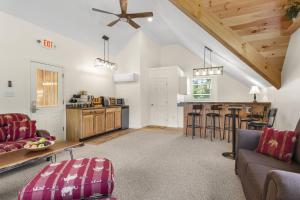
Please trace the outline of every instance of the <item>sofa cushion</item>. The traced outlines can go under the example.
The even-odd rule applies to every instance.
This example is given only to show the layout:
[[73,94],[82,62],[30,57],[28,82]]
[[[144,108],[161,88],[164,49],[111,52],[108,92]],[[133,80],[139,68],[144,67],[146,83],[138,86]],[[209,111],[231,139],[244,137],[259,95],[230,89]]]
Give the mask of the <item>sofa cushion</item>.
[[8,127],[0,127],[0,143],[3,142],[5,142],[7,138],[8,131]]
[[260,138],[259,144],[257,148],[257,152],[260,153],[276,158],[283,161],[290,162],[292,158],[295,144],[296,144],[297,136],[296,138],[297,134],[295,131],[281,131],[271,128],[266,128],[268,127],[264,128],[263,132]]
[[273,168],[268,166],[256,164],[249,164],[247,169],[247,173],[246,188],[248,195],[250,195],[252,200],[253,199],[258,200],[262,200],[263,198],[264,185],[267,175],[271,170],[276,170]]
[[10,122],[8,126],[8,133],[7,140],[10,141],[14,141],[22,139],[32,138],[36,136],[36,121],[12,121],[14,122]]
[[19,200],[50,199],[87,199],[92,196],[109,196],[112,194],[114,187],[114,172],[112,164],[109,160],[102,158],[85,158],[83,159],[71,160],[63,161],[59,163],[54,163],[47,166],[34,177],[19,193]]
[[237,163],[238,161],[238,168],[239,172],[241,171],[245,173],[249,164],[258,164],[268,166],[276,169],[293,172],[300,173],[300,164],[296,163],[295,162],[290,164],[276,159],[262,154],[256,153],[258,152],[242,149],[240,149],[238,154],[238,158]]
[[10,113],[8,114],[0,114],[0,127],[7,126],[9,122],[16,121],[28,121],[29,119],[29,118],[26,114],[14,113]]

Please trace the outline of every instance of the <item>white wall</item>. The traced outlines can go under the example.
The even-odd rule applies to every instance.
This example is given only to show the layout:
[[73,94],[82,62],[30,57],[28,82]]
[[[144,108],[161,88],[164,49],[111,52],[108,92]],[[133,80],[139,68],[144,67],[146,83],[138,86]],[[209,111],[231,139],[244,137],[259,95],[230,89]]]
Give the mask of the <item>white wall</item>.
[[[115,89],[111,72],[94,68],[94,59],[104,54],[85,45],[70,39],[27,22],[4,13],[0,11],[0,23],[2,27],[0,31],[0,113],[13,112],[20,112],[29,114],[30,110],[30,61],[38,61],[63,67],[65,74],[64,88],[65,98],[68,101],[72,94],[79,92],[81,90],[87,90],[90,94],[97,95],[115,96]],[[37,44],[36,39],[50,39],[56,43],[56,49],[49,50],[41,47]],[[13,81],[13,88],[15,93],[15,97],[4,97],[3,94],[7,89],[7,80]]]
[[[161,65],[166,66],[179,65],[184,72],[187,77],[189,82],[188,85],[188,94],[185,98],[185,101],[196,101],[191,94],[192,92],[192,87],[191,87],[193,75],[192,69],[195,68],[202,67],[204,63],[202,59],[184,47],[176,44],[174,45],[163,46],[161,52]],[[246,85],[239,81],[238,81],[225,73],[223,76],[209,76],[212,80],[212,93],[211,98],[203,101],[238,101],[236,102],[245,101],[251,101],[253,97],[250,96],[249,93],[250,88]]]
[[275,124],[276,128],[293,130],[295,127],[300,116],[300,94],[299,96],[300,88],[300,59],[299,55],[300,49],[300,30],[299,30],[293,34],[290,41],[285,61],[282,73],[282,86],[280,90],[277,90],[273,88],[269,88],[269,97],[272,102],[273,106],[274,107],[278,108],[278,115]]
[[119,66],[117,73],[123,73],[134,72],[139,74],[139,78],[137,82],[131,83],[121,83],[116,85],[116,95],[120,97],[124,97],[126,102],[130,107],[130,128],[140,128],[149,125],[149,89],[148,68],[159,65],[160,47],[158,44],[148,38],[143,32],[139,31],[134,35],[123,50],[118,54],[117,58],[117,62]]

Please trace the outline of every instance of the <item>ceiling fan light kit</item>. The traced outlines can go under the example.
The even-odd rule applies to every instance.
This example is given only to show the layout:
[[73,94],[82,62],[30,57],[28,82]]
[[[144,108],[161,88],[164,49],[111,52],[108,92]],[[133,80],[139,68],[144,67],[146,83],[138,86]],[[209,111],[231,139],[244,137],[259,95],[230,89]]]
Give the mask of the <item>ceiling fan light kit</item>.
[[119,22],[122,21],[126,22],[134,28],[138,30],[141,26],[134,21],[133,20],[133,19],[138,18],[148,18],[146,19],[150,22],[153,21],[153,13],[151,12],[133,13],[127,13],[128,1],[129,0],[120,0],[121,14],[117,14],[110,12],[102,10],[96,8],[92,8],[92,11],[113,15],[118,17],[118,19],[113,21],[107,25],[107,26],[111,27],[115,25]]
[[[205,46],[204,51],[204,67],[200,68],[197,68],[193,69],[193,76],[199,76],[216,75],[223,75],[223,72],[224,66],[213,66],[212,61],[212,55],[213,51],[209,48]],[[206,55],[207,55],[206,51],[209,51],[210,61],[210,66],[206,67]]]

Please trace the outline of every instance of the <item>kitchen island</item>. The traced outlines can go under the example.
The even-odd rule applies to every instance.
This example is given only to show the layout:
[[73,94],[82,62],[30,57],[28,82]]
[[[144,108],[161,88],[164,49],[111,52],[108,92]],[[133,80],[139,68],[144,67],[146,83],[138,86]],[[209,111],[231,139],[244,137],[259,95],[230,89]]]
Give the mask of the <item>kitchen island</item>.
[[[183,116],[184,121],[184,125],[183,134],[185,135],[187,129],[187,135],[191,135],[193,133],[192,132],[191,128],[186,129],[187,125],[187,119],[188,113],[193,111],[193,105],[203,105],[202,116],[202,136],[204,136],[205,117],[207,113],[211,112],[211,109],[210,109],[212,105],[220,105],[221,109],[220,113],[221,117],[220,118],[222,135],[224,132],[223,128],[224,122],[224,118],[225,114],[227,114],[232,113],[227,109],[230,107],[237,107],[241,108],[239,115],[240,118],[245,118],[250,114],[257,114],[263,116],[263,120],[266,120],[267,116],[267,113],[271,106],[271,102],[261,102],[257,103],[251,102],[182,102],[177,105],[184,108],[184,118]],[[200,136],[200,133],[198,128],[196,131],[196,136]],[[245,128],[247,124],[243,123],[241,128]],[[189,118],[189,123],[191,123],[193,119]],[[196,120],[196,124],[198,124],[199,120],[197,118]],[[237,127],[239,127],[238,120],[237,121]],[[215,134],[218,135],[220,134]]]

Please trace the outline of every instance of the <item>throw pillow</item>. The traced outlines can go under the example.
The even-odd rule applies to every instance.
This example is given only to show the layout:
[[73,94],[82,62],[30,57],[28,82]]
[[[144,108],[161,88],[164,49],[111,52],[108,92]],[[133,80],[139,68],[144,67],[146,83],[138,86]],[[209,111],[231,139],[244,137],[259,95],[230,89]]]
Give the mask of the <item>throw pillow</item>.
[[7,137],[8,132],[8,128],[6,127],[0,127],[0,142],[5,142]]
[[0,125],[1,127],[6,126],[11,122],[14,121],[28,121],[28,116],[24,114],[14,113],[10,113],[12,114],[0,114]]
[[24,121],[22,122],[16,121],[9,123],[8,127],[9,127],[7,139],[9,141],[14,141],[22,139],[32,138],[36,136],[36,121]]
[[260,138],[259,144],[257,150],[258,153],[260,153],[271,156],[277,159],[287,162],[291,162],[292,157],[297,138],[297,133],[294,131],[281,131],[271,128],[267,128],[267,127],[263,129],[263,132]]

